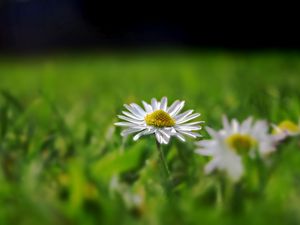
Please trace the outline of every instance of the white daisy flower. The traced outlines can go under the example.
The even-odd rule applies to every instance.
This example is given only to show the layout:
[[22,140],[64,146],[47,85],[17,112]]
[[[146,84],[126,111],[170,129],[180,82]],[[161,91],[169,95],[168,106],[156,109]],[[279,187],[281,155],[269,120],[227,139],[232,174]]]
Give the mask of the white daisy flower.
[[283,121],[277,125],[272,124],[273,128],[273,135],[276,141],[281,141],[291,136],[296,136],[300,135],[300,120],[297,125],[293,122],[289,120],[285,120]]
[[180,112],[184,106],[185,102],[177,100],[168,108],[167,98],[163,97],[159,103],[154,97],[151,101],[151,105],[143,101],[144,109],[138,105],[134,103],[128,105],[124,104],[125,108],[129,111],[122,111],[123,115],[118,115],[119,118],[127,122],[119,122],[115,123],[115,125],[124,127],[128,128],[121,132],[121,136],[126,136],[130,134],[137,133],[133,138],[134,141],[138,140],[141,136],[153,134],[156,136],[157,141],[161,144],[168,144],[171,137],[173,136],[177,137],[180,141],[186,141],[184,136],[188,136],[194,138],[202,136],[195,132],[201,129],[201,126],[199,124],[203,123],[204,121],[191,122],[187,123],[187,122],[196,118],[201,115],[198,113],[193,113],[193,110],[189,110],[182,113]]
[[256,149],[261,156],[263,156],[275,150],[274,144],[272,136],[268,134],[268,124],[264,121],[256,121],[254,124],[252,118],[249,118],[240,124],[236,119],[233,119],[230,124],[228,120],[225,116],[223,119],[223,129],[219,131],[216,131],[208,127],[206,129],[212,138],[211,140],[203,140],[197,143],[200,148],[196,150],[196,153],[203,155],[212,156],[213,158],[205,167],[205,172],[210,173],[216,169],[226,172],[233,181],[238,181],[242,176],[244,172],[241,157],[242,154],[253,154]]

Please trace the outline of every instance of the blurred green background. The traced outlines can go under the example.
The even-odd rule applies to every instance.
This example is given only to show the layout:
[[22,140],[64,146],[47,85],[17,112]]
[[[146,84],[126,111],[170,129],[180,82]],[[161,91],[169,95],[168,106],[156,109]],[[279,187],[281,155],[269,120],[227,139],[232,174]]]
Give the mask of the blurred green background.
[[[284,119],[290,119],[297,123],[300,110],[300,54],[291,52],[271,52],[235,53],[215,51],[197,53],[193,52],[169,51],[151,53],[108,53],[104,54],[88,53],[27,58],[1,57],[0,64],[0,224],[6,225],[11,224],[29,225],[42,224],[227,224],[300,224],[300,158],[299,139],[296,138],[288,142],[275,153],[276,165],[269,177],[263,190],[253,193],[239,192],[238,198],[220,203],[218,197],[216,176],[204,176],[203,167],[209,159],[195,154],[193,140],[183,143],[173,140],[170,145],[164,147],[169,165],[174,177],[173,182],[165,187],[165,180],[159,164],[154,138],[146,137],[134,143],[131,138],[123,139],[120,135],[120,129],[113,126],[125,103],[148,101],[153,97],[160,98],[167,95],[169,102],[178,99],[186,100],[185,109],[194,109],[202,114],[201,119],[206,121],[206,125],[216,128],[221,128],[221,116],[225,114],[242,120],[251,115],[258,119],[266,119],[275,124]],[[203,129],[202,134],[207,137],[206,133]]]

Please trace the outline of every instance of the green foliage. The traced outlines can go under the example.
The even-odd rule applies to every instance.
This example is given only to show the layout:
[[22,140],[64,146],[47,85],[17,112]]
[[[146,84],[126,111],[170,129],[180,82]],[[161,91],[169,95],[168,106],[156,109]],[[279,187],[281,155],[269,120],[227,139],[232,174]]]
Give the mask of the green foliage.
[[[244,119],[251,115],[258,119],[266,119],[276,124],[285,118],[297,122],[300,114],[300,75],[300,56],[292,53],[231,54],[227,53],[192,53],[167,52],[159,54],[129,54],[60,56],[35,59],[3,59],[0,66],[0,225],[15,224],[25,225],[46,224],[193,224],[300,224],[300,144],[297,138],[287,140],[271,158],[266,169],[259,161],[240,184],[232,184],[219,174],[205,176],[203,169],[208,159],[195,154],[192,139],[187,144],[172,140],[169,146],[162,146],[172,175],[171,180],[166,180],[159,159],[154,138],[146,137],[135,143],[131,138],[123,139],[120,135],[120,129],[112,126],[117,120],[116,115],[122,111],[124,103],[148,101],[153,97],[169,96],[170,101],[177,99],[186,100],[186,107],[201,113],[208,126],[220,129],[222,115]],[[209,137],[203,129],[204,138]]]

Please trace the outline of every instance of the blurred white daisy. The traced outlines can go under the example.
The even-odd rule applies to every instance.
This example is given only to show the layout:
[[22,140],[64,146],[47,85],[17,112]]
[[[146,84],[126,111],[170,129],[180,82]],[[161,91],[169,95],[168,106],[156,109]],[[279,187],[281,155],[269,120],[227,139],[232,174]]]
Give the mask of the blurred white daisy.
[[153,134],[156,136],[157,141],[161,144],[168,144],[171,137],[174,136],[182,141],[186,141],[184,136],[189,136],[193,138],[200,137],[202,136],[195,132],[201,129],[200,124],[205,121],[188,122],[200,116],[200,113],[193,113],[193,110],[189,110],[182,113],[180,112],[184,106],[185,102],[177,100],[169,107],[168,106],[167,98],[163,97],[159,103],[154,97],[151,101],[151,105],[143,101],[142,101],[144,109],[138,105],[134,103],[128,105],[124,104],[125,108],[129,111],[122,111],[123,115],[118,115],[119,118],[127,122],[119,122],[115,123],[115,125],[124,127],[128,128],[121,132],[121,136],[126,136],[130,134],[136,133],[132,140],[138,140],[141,136]]
[[273,132],[272,133],[276,141],[281,141],[291,136],[296,136],[300,135],[300,120],[297,125],[293,122],[289,120],[285,120],[283,121],[277,125],[272,124],[273,128]]
[[206,129],[209,134],[212,138],[211,140],[202,140],[196,144],[200,147],[195,152],[199,154],[214,157],[205,167],[205,172],[210,173],[216,169],[226,172],[233,181],[238,181],[242,177],[244,170],[241,159],[241,155],[247,154],[255,154],[256,149],[260,155],[263,156],[275,150],[274,144],[272,136],[268,134],[268,124],[264,121],[257,121],[253,123],[252,118],[249,118],[240,124],[236,119],[233,119],[230,124],[226,116],[223,119],[223,129],[219,131],[216,131],[208,127]]

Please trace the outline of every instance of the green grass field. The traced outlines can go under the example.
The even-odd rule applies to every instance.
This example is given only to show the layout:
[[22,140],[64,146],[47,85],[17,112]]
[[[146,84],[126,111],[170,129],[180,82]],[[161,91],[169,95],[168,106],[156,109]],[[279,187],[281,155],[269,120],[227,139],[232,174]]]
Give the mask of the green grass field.
[[[173,178],[171,182],[166,181],[158,156],[154,138],[148,136],[134,143],[131,136],[124,140],[120,135],[121,129],[113,126],[125,103],[148,101],[153,97],[167,96],[171,101],[181,99],[186,101],[185,109],[194,109],[202,114],[201,119],[210,127],[221,128],[221,118],[223,114],[243,120],[251,115],[257,119],[265,119],[276,124],[285,118],[297,122],[300,114],[300,55],[295,53],[230,53],[218,52],[196,53],[165,52],[153,54],[81,54],[69,56],[53,56],[30,59],[8,59],[2,56],[0,62],[0,225],[71,224],[154,224],[245,224],[249,225],[272,224],[300,224],[300,149],[299,138],[288,140],[272,157],[277,161],[271,173],[265,177],[263,186],[250,192],[241,184],[232,188],[230,197],[223,199],[220,193],[217,175],[204,175],[203,168],[209,159],[195,154],[194,140],[190,139],[185,144],[174,139],[164,149]],[[204,139],[208,137],[207,133],[203,130]]]

